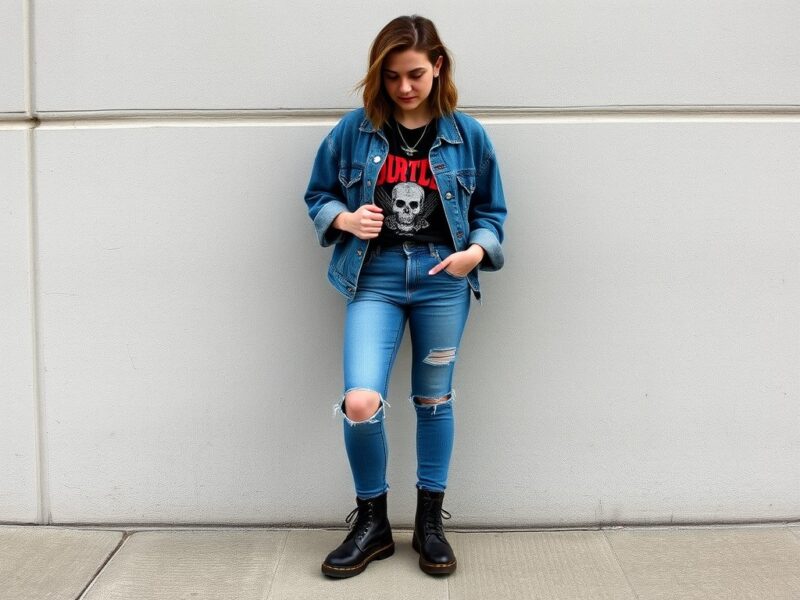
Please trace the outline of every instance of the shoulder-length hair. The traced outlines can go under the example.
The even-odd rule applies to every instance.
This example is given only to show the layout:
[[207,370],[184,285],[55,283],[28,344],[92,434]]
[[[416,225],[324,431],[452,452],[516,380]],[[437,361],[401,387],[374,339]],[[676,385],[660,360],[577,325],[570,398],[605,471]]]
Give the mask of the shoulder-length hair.
[[393,105],[383,85],[383,64],[387,56],[393,52],[402,52],[409,49],[424,53],[433,65],[441,55],[442,63],[438,77],[434,78],[433,85],[428,101],[433,117],[439,117],[455,112],[458,94],[452,78],[453,65],[451,55],[442,42],[432,21],[418,15],[398,17],[389,22],[377,35],[370,48],[367,74],[357,87],[363,88],[363,101],[367,116],[375,128],[382,128],[392,115]]

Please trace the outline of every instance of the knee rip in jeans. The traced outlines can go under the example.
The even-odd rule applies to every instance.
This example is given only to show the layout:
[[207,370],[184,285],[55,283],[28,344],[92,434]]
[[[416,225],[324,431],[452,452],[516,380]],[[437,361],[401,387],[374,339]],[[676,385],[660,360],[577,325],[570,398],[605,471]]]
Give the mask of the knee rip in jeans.
[[453,389],[447,394],[436,398],[420,396],[413,396],[409,397],[409,401],[417,407],[427,409],[432,409],[432,414],[436,415],[436,410],[438,406],[451,402],[455,400],[455,393]]
[[432,348],[427,356],[423,360],[424,363],[435,366],[445,366],[454,362],[456,357],[456,347],[449,347],[447,348]]
[[[367,423],[377,423],[379,418],[385,419],[386,412],[385,408],[391,406],[383,397],[379,392],[366,388],[351,388],[344,393],[340,401],[333,405],[333,413],[335,417],[337,412],[341,412],[345,421],[351,426]],[[372,416],[358,421],[350,419],[346,412],[346,402],[348,394],[359,391],[372,393],[378,396],[378,407]]]

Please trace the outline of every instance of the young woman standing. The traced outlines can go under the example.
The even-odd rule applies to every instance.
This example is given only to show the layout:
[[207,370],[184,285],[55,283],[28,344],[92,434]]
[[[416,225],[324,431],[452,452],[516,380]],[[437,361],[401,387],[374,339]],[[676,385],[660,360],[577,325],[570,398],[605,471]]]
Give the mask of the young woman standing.
[[479,122],[456,110],[457,92],[452,79],[452,61],[432,22],[420,16],[402,16],[387,23],[371,45],[368,71],[362,83],[364,107],[347,114],[325,138],[316,157],[305,198],[321,246],[335,245],[327,279],[347,298],[344,332],[344,397],[337,407],[344,415],[344,442],[354,480],[357,506],[346,519],[356,518],[345,540],[324,559],[321,572],[332,577],[350,577],[363,571],[370,561],[393,555],[394,543],[387,515],[387,447],[384,424],[388,379],[407,322],[412,342],[412,371],[411,400],[417,416],[417,504],[413,542],[422,571],[432,574],[451,574],[458,564],[442,527],[442,507],[454,437],[452,377],[458,349],[468,314],[471,294],[480,299],[478,270],[497,270],[503,265],[502,243],[506,206],[493,146]]

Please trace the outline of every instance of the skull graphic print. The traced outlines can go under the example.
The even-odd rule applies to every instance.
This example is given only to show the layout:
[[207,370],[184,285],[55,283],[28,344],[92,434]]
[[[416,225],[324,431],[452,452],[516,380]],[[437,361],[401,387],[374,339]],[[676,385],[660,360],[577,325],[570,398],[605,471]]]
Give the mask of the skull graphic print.
[[376,189],[376,200],[387,216],[384,223],[388,229],[401,236],[412,236],[421,229],[429,227],[427,218],[436,206],[435,201],[436,191],[430,191],[426,194],[425,190],[419,185],[413,182],[399,182],[392,189],[390,197],[383,188]]

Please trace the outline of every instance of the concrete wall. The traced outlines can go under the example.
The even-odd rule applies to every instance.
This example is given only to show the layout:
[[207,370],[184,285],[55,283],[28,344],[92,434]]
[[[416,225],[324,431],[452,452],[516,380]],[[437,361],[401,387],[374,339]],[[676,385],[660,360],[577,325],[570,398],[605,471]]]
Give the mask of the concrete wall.
[[[342,300],[323,279],[330,251],[317,248],[302,198],[316,146],[341,113],[359,102],[351,90],[363,73],[369,41],[396,12],[396,3],[228,2],[0,1],[0,271],[0,352],[0,522],[339,524],[354,500],[334,403],[339,398]],[[800,6],[793,2],[603,2],[411,3],[403,9],[433,17],[454,54],[462,107],[481,117],[497,146],[510,208],[506,269],[483,277],[486,302],[474,306],[457,373],[457,436],[447,503],[456,526],[510,526],[779,520],[800,518],[800,108]],[[407,402],[409,357],[404,345],[393,378],[389,414],[391,509],[395,524],[408,524],[414,513],[414,415]]]

